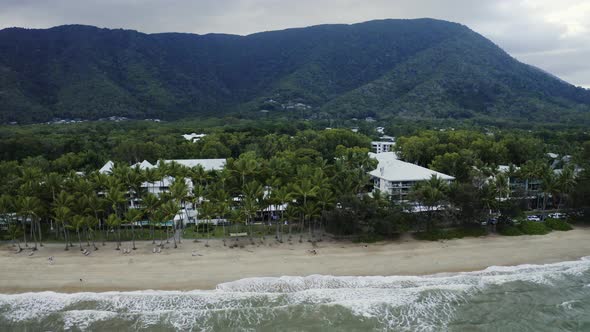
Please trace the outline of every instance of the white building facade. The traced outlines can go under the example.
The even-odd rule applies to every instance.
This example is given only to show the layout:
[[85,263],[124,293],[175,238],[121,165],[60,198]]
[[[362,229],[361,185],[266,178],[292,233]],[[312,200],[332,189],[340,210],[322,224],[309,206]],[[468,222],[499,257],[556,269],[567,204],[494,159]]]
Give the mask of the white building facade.
[[451,183],[454,179],[454,177],[438,172],[410,163],[405,162],[398,159],[395,153],[390,152],[384,153],[370,153],[371,157],[377,159],[378,163],[377,168],[369,173],[373,179],[374,191],[378,190],[382,193],[387,195],[393,200],[401,202],[408,201],[408,195],[414,185],[418,182],[430,180],[434,175],[446,182]]
[[395,145],[395,142],[389,141],[374,141],[371,143],[373,152],[378,154],[381,153],[392,152]]
[[[221,170],[225,167],[226,159],[182,159],[178,160],[164,160],[163,162],[168,164],[173,162],[189,168],[200,166],[207,171],[216,170]],[[153,182],[142,182],[141,188],[147,192],[158,196],[170,191],[170,186],[174,183],[175,178],[171,176],[165,176],[158,180]],[[181,223],[184,225],[195,222],[197,218],[197,213],[190,202],[185,202],[177,215],[174,219],[175,223]],[[144,170],[158,167],[160,161],[155,165],[146,160],[131,166]],[[114,165],[113,161],[109,161],[98,171],[103,174],[110,174]],[[189,178],[184,179],[187,186],[187,196],[191,195],[194,187],[193,181]],[[129,197],[129,208],[137,208],[141,203],[138,199],[134,200]]]

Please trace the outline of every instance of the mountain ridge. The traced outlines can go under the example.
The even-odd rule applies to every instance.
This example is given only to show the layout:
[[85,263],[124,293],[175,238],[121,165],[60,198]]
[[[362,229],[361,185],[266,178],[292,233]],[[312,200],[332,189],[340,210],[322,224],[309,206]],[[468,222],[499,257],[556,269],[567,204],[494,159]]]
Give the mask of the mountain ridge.
[[558,115],[578,119],[587,115],[590,108],[590,91],[575,86],[537,68],[521,63],[492,42],[461,24],[431,19],[399,20],[386,19],[352,24],[329,24],[241,35],[222,34],[158,33],[147,34],[133,30],[100,28],[86,25],[67,25],[44,29],[9,28],[0,30],[0,104],[0,122],[18,121],[25,122],[45,121],[54,117],[94,119],[113,115],[140,118],[156,117],[166,119],[240,112],[247,114],[262,110],[277,113],[301,114],[307,117],[375,117],[408,116],[468,118],[482,116],[548,120]]

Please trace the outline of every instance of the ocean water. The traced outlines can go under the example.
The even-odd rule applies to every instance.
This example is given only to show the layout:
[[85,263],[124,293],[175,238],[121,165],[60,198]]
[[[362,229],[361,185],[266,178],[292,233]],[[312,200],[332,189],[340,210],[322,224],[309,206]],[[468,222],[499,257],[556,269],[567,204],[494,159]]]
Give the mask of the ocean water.
[[477,272],[440,274],[428,276],[340,277],[316,275],[305,277],[254,278],[219,284],[215,290],[82,293],[67,294],[47,292],[0,295],[0,331],[279,331],[590,331],[590,258],[544,265],[525,265],[510,267],[492,267]]

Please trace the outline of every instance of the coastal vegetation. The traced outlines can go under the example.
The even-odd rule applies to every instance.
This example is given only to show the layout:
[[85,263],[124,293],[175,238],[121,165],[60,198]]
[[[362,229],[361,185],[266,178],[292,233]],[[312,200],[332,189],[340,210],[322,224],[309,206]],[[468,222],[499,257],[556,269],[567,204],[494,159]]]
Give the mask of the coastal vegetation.
[[[497,228],[480,224],[499,214],[508,221],[524,218],[526,210],[535,209],[540,215],[555,211],[581,211],[589,206],[589,176],[590,144],[587,133],[575,130],[563,131],[476,128],[467,129],[437,128],[425,123],[421,129],[417,126],[397,138],[396,150],[401,158],[454,176],[456,180],[450,186],[434,178],[414,187],[410,198],[427,208],[423,213],[412,213],[407,205],[396,202],[379,192],[371,193],[372,185],[367,172],[376,168],[376,161],[368,156],[371,139],[377,135],[364,129],[358,134],[346,129],[320,129],[322,123],[261,121],[255,126],[248,120],[236,120],[222,125],[215,119],[201,122],[154,123],[142,121],[96,122],[61,125],[6,126],[1,128],[0,205],[4,238],[13,240],[16,246],[36,248],[48,240],[64,242],[64,248],[91,246],[98,249],[104,241],[114,241],[117,249],[122,242],[148,239],[157,244],[169,241],[175,246],[187,238],[229,238],[229,232],[248,233],[247,243],[268,240],[281,242],[320,241],[327,235],[364,242],[394,238],[406,231],[416,232],[416,238],[432,240],[484,235],[491,231],[509,235],[545,233],[551,229],[564,230],[570,225],[561,221],[543,223],[499,224]],[[158,168],[144,170],[128,166],[146,159],[154,163],[160,159],[228,158],[225,169],[217,171],[160,163]],[[506,181],[508,176],[539,182],[538,188],[524,196],[534,195],[534,201],[512,198]],[[176,231],[171,221],[180,214],[185,202],[195,206],[199,213],[200,225]],[[167,193],[156,197],[141,187],[144,182],[156,184],[165,176],[190,179],[194,186],[189,192],[185,181],[175,180]],[[559,173],[552,172],[546,152],[570,155],[572,161]],[[197,142],[186,141],[180,135],[199,129],[209,134]],[[108,159],[117,162],[110,175],[96,172]],[[203,226],[212,220],[227,219],[229,224]],[[288,205],[285,211],[273,213],[270,206]],[[506,173],[498,172],[498,165],[510,165]],[[393,135],[397,127],[393,124],[385,129]],[[444,211],[436,210],[436,206],[449,206]]]

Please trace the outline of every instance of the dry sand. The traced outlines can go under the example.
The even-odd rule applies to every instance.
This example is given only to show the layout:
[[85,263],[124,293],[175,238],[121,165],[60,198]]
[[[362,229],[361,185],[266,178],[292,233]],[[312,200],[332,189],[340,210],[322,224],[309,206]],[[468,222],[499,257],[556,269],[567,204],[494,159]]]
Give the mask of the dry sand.
[[[11,293],[49,290],[63,292],[155,289],[172,290],[213,289],[219,283],[250,277],[275,276],[303,276],[315,274],[343,276],[411,275],[480,270],[493,265],[515,265],[527,263],[538,264],[574,260],[590,255],[590,228],[579,228],[568,232],[554,232],[545,236],[532,236],[510,237],[495,236],[435,242],[417,241],[407,236],[397,241],[365,245],[346,242],[324,241],[317,244],[315,256],[308,251],[314,247],[309,243],[278,244],[267,239],[267,245],[247,245],[243,248],[224,247],[221,241],[210,241],[210,247],[205,247],[204,243],[185,239],[179,249],[173,249],[171,244],[159,254],[152,253],[153,245],[149,242],[138,242],[138,249],[127,254],[114,250],[115,245],[110,243],[86,257],[75,247],[66,252],[61,244],[47,244],[31,257],[28,250],[15,255],[13,246],[5,244],[0,249],[0,293]],[[54,256],[54,264],[49,264],[48,256]],[[124,243],[123,248],[129,247],[130,243]],[[250,242],[243,238],[242,244]]]

